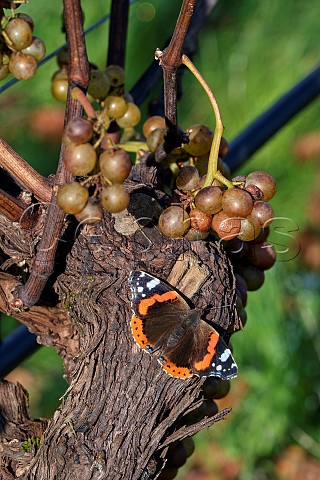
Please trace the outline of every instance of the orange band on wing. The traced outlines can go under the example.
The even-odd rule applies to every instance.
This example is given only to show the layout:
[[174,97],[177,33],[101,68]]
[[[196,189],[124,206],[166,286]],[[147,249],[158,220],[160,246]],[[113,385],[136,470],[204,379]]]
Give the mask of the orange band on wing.
[[174,364],[165,358],[162,357],[164,361],[163,363],[161,360],[161,364],[163,368],[169,375],[180,378],[185,379],[191,377],[193,374],[191,370],[189,368],[185,367],[179,367]]
[[210,334],[209,346],[208,344],[207,352],[208,352],[201,361],[194,363],[194,365],[195,369],[201,371],[205,370],[209,367],[210,367],[211,363],[216,351],[215,348],[218,342],[219,338],[219,334],[215,331]]
[[142,315],[146,315],[148,312],[149,308],[157,302],[163,302],[170,301],[168,302],[176,301],[178,297],[176,292],[172,291],[169,291],[161,295],[155,293],[152,297],[141,300],[138,307],[138,312]]
[[146,348],[146,347],[149,343],[147,339],[147,338],[143,332],[143,325],[141,319],[133,315],[132,317],[131,324],[132,332],[134,339],[139,346],[140,347],[144,349]]

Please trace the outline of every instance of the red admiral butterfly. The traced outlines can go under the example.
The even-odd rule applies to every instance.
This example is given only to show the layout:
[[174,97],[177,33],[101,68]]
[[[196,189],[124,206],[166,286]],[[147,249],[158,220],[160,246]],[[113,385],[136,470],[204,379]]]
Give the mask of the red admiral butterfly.
[[215,376],[225,380],[237,377],[237,366],[229,348],[215,329],[201,318],[201,309],[192,309],[177,291],[159,279],[143,271],[131,271],[128,282],[132,292],[132,305],[133,314],[131,325],[133,336],[138,346],[149,353],[160,352],[158,359],[165,371],[172,376],[185,379],[194,375],[201,377]]

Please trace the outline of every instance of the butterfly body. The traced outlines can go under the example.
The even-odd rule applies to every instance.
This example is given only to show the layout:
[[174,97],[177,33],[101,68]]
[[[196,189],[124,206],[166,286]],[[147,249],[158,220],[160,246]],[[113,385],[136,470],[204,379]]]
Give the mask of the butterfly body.
[[229,349],[217,331],[210,325],[201,319],[201,309],[191,309],[189,305],[177,291],[161,280],[143,271],[131,271],[128,282],[132,292],[132,300],[131,304],[133,312],[131,323],[132,334],[139,347],[150,353],[159,352],[158,359],[165,371],[172,376],[185,379],[195,375],[201,377],[216,376],[224,380],[234,378],[237,374],[237,366]]

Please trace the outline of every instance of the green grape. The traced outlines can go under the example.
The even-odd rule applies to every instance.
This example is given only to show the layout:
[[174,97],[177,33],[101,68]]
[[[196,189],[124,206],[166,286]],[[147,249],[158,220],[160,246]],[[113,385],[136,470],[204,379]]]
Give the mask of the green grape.
[[77,214],[82,211],[87,203],[89,197],[89,193],[87,189],[79,183],[75,181],[62,185],[59,189],[57,193],[57,204],[65,213],[70,214]]
[[107,179],[113,183],[122,183],[129,176],[132,166],[129,155],[124,149],[120,148],[112,148],[102,152],[99,158],[99,163],[101,172]]
[[164,117],[159,116],[155,115],[150,117],[144,122],[143,127],[143,134],[146,138],[155,130],[160,128],[165,130],[166,126]]
[[83,144],[78,145],[72,144],[67,145],[64,152],[63,160],[67,170],[75,176],[81,176],[89,174],[92,171],[96,164],[97,158],[96,152],[92,145],[88,143]]
[[101,194],[101,201],[102,205],[105,209],[111,213],[117,213],[122,211],[128,207],[130,200],[130,196],[123,186],[124,185],[120,185],[114,184],[116,185],[111,185],[106,187],[102,189]]
[[40,38],[36,37],[32,37],[32,43],[27,47],[21,50],[24,54],[25,53],[32,55],[36,60],[38,62],[44,58],[46,53],[46,48],[44,43]]
[[18,13],[15,17],[23,20],[28,23],[30,27],[32,32],[33,32],[34,28],[34,22],[32,18],[32,17],[25,13]]
[[251,241],[258,237],[258,234],[259,236],[261,230],[261,226],[259,222],[253,219],[249,220],[249,216],[248,218],[241,219],[241,230],[237,237],[241,240],[246,241]]
[[13,18],[9,21],[4,30],[7,35],[10,39],[12,43],[11,45],[8,45],[16,50],[21,50],[27,48],[31,44],[32,40],[32,30],[28,22],[24,20],[25,19],[21,18]]
[[178,206],[171,206],[163,210],[159,218],[159,228],[162,233],[166,236],[170,238],[178,238],[186,234],[190,227],[190,220],[189,216],[185,210]]
[[117,65],[110,65],[106,68],[106,72],[109,78],[110,83],[113,88],[118,87],[124,85],[125,78],[125,74],[124,70],[121,66]]
[[9,71],[9,66],[6,64],[1,64],[0,67],[0,80],[2,80],[6,78],[8,76],[10,72]]
[[36,72],[37,68],[37,63],[35,58],[31,55],[20,52],[11,55],[9,63],[9,70],[11,74],[15,77],[20,80],[26,80],[32,78]]
[[64,68],[63,70],[57,71],[54,75],[52,81],[51,88],[51,92],[54,98],[57,100],[65,103],[67,99],[68,85],[68,76]]
[[104,72],[97,69],[93,69],[91,73],[90,81],[88,87],[88,94],[92,96],[94,99],[98,99],[102,100],[106,97],[110,89],[110,81],[108,75]]
[[184,166],[186,167],[182,167],[176,179],[176,185],[179,190],[186,191],[191,191],[197,188],[199,184],[199,173],[196,167],[190,166]]
[[150,133],[146,139],[146,142],[148,147],[151,152],[155,152],[159,146],[163,143],[166,129],[162,128],[158,128],[150,132]]
[[141,113],[139,107],[133,103],[129,102],[127,104],[127,109],[126,113],[122,116],[116,119],[117,124],[122,128],[130,128],[136,126],[140,121],[141,117]]
[[210,151],[211,146],[213,137],[213,132],[207,126],[203,125],[194,125],[187,129],[187,133],[189,137],[189,143],[183,145],[184,150],[191,155],[197,157],[202,156],[206,154]]
[[89,200],[86,206],[79,213],[75,215],[75,217],[78,221],[79,222],[83,224],[96,224],[101,222],[103,218],[103,209],[100,203],[98,203],[92,199],[89,199]]
[[104,108],[106,111],[109,117],[112,118],[116,119],[121,117],[126,113],[127,109],[127,103],[126,101],[123,97],[112,95],[108,96],[107,96],[103,103]]

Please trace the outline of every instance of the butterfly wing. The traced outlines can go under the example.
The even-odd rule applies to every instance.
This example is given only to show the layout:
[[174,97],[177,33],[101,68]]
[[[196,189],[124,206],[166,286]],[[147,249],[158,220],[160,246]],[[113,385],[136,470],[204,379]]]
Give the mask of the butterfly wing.
[[161,353],[159,360],[165,371],[174,377],[185,378],[195,375],[201,377],[216,376],[224,380],[230,379],[237,376],[237,366],[230,350],[214,328],[201,319],[199,310],[191,310],[186,301],[171,287],[155,277],[145,272],[139,271],[132,271],[129,278],[129,284],[132,291],[132,306],[133,314],[131,325],[133,336],[138,345],[150,353],[160,349]]
[[237,366],[230,350],[216,330],[211,326],[202,320],[200,320],[199,324],[195,323],[195,328],[188,328],[175,346],[171,350],[165,349],[163,354],[160,358],[163,367],[167,373],[173,376],[184,378],[194,375],[201,377],[215,376],[224,380],[228,380],[237,376]]
[[150,352],[156,349],[161,349],[167,344],[168,340],[177,327],[179,327],[179,311],[185,312],[191,309],[186,301],[174,290],[168,285],[148,273],[140,271],[131,271],[129,278],[129,283],[132,293],[132,300],[131,304],[133,312],[133,316],[131,322],[132,333],[137,344],[142,348]]

